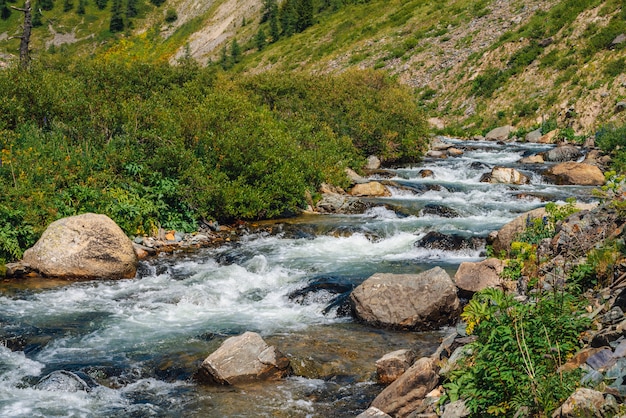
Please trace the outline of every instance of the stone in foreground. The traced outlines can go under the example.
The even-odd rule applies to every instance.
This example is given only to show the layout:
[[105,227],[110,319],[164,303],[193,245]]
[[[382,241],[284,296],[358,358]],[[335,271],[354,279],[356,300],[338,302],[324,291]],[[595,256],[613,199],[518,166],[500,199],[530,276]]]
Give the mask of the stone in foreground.
[[604,397],[602,393],[588,388],[579,388],[565,401],[563,405],[556,410],[552,415],[553,418],[595,417],[602,416],[601,412],[604,401]]
[[63,278],[108,279],[131,278],[135,275],[138,261],[131,241],[117,224],[107,216],[97,214],[87,213],[58,220],[49,225],[35,245],[24,253],[23,262],[27,264],[35,271],[44,276]]
[[372,325],[393,328],[417,330],[435,329],[453,323],[457,317],[460,304],[455,286],[447,272],[439,267],[434,268],[419,274],[387,274],[377,273],[366,280],[351,293],[350,300],[357,318]]
[[383,357],[376,361],[376,374],[378,383],[383,384],[390,384],[401,376],[412,364],[415,358],[415,354],[412,350],[403,349],[385,354]]
[[407,416],[421,406],[428,393],[436,387],[439,381],[438,369],[435,360],[425,357],[418,360],[401,376],[378,395],[370,405],[394,417],[402,417]]
[[377,408],[373,407],[370,407],[365,411],[358,415],[356,418],[391,418],[391,416],[385,413]]
[[475,293],[486,288],[492,288],[500,286],[502,281],[500,275],[503,271],[506,264],[504,261],[496,258],[489,258],[480,262],[462,262],[455,275],[454,280],[460,291],[465,293],[469,297]]
[[278,380],[290,374],[290,362],[284,355],[273,346],[268,345],[259,334],[252,332],[247,332],[239,336],[229,338],[215,351],[204,360],[197,377],[201,382],[225,385],[231,385],[266,380]]

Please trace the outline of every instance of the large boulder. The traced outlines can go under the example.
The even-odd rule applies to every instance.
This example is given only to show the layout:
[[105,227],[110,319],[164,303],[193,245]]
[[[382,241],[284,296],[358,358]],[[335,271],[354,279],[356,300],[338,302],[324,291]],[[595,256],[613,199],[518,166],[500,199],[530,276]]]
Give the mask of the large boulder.
[[346,214],[363,214],[371,205],[358,198],[340,194],[329,193],[327,194],[323,194],[321,199],[316,205],[316,211],[323,213]]
[[486,174],[481,178],[481,182],[486,182],[496,184],[517,184],[515,185],[528,184],[530,181],[527,176],[512,168],[502,167],[494,167],[491,172]]
[[356,184],[350,191],[351,196],[373,197],[391,196],[390,191],[382,184],[378,182],[373,181],[368,183]]
[[575,146],[571,145],[563,145],[552,149],[544,153],[544,160],[551,162],[559,162],[574,161],[578,159],[583,156],[582,152]]
[[602,186],[605,182],[605,178],[602,172],[598,167],[584,163],[568,162],[564,162],[551,167],[544,171],[543,175],[560,185],[572,185],[595,186]]
[[432,391],[437,385],[439,381],[438,368],[435,359],[423,357],[418,360],[399,378],[392,383],[375,398],[371,405],[372,406],[394,417],[403,417],[407,416],[421,406],[428,393]]
[[525,136],[525,141],[527,142],[534,143],[538,143],[541,137],[542,137],[542,133],[541,129],[537,129],[530,132],[528,132]]
[[239,336],[229,338],[215,351],[204,360],[199,371],[196,376],[200,382],[226,385],[230,385],[265,380],[278,380],[290,374],[290,362],[284,355],[273,346],[268,345],[259,334],[252,332],[246,332]]
[[101,278],[106,279],[133,278],[136,272],[138,261],[131,241],[114,221],[104,215],[88,213],[58,220],[49,225],[35,245],[24,253],[23,262],[43,276],[63,278]]
[[527,223],[535,219],[542,218],[547,214],[545,208],[541,207],[525,213],[519,216],[512,221],[503,226],[497,233],[491,244],[495,254],[499,254],[502,250],[508,252],[511,244],[516,238],[516,236],[525,230]]
[[431,329],[453,323],[457,317],[459,309],[459,300],[457,296],[456,289],[449,275],[441,267],[437,267],[419,274],[391,274],[377,273],[366,280],[351,293],[350,300],[357,317],[364,322],[379,326],[404,329]]
[[513,126],[507,125],[508,126],[503,126],[495,128],[488,132],[485,136],[485,140],[492,141],[502,141],[507,140],[509,136],[515,129]]
[[460,292],[465,293],[468,297],[474,293],[486,288],[497,287],[501,285],[502,281],[500,276],[506,265],[505,261],[495,258],[489,258],[480,262],[463,262],[459,267],[454,277],[454,281]]

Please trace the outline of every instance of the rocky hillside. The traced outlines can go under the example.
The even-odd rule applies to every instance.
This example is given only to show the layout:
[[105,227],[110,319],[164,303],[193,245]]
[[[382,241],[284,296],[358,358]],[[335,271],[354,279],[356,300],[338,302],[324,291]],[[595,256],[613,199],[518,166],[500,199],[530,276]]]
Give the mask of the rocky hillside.
[[[417,96],[438,129],[460,134],[478,133],[496,125],[508,123],[525,130],[545,123],[561,128],[568,139],[592,133],[605,123],[622,124],[626,121],[626,14],[623,0],[569,0],[528,1],[498,0],[429,2],[419,1],[317,1],[311,25],[300,31],[272,39],[270,21],[261,19],[268,1],[250,0],[219,0],[204,2],[193,0],[152,0],[138,3],[136,16],[124,17],[122,30],[112,33],[109,21],[113,4],[100,9],[86,2],[86,14],[80,15],[58,0],[53,8],[43,13],[44,23],[33,34],[32,51],[104,53],[126,59],[168,60],[174,64],[182,58],[192,58],[203,64],[218,61],[231,51],[234,39],[243,53],[229,72],[260,72],[274,69],[290,71],[340,72],[350,67],[383,69],[414,88]],[[8,19],[0,21],[0,51],[8,57],[17,50],[17,39],[9,39],[19,33],[21,13],[14,11]]]

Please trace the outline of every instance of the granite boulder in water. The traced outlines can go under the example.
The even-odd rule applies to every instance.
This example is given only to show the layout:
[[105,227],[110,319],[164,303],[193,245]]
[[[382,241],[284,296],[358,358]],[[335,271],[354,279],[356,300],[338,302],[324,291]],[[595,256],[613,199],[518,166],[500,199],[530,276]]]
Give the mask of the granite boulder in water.
[[48,226],[37,243],[24,253],[23,262],[43,276],[63,278],[85,278],[89,279],[98,278],[108,279],[131,278],[135,275],[138,261],[131,241],[117,224],[105,215],[88,213],[80,215],[59,219]]
[[246,332],[239,336],[229,338],[215,351],[208,356],[203,362],[200,370],[196,375],[199,381],[206,383],[229,385],[265,380],[278,380],[288,375],[291,370],[289,360],[273,346],[268,345],[259,334],[252,332]]
[[456,288],[447,272],[439,267],[434,268],[419,274],[395,274],[377,273],[366,280],[351,293],[350,300],[357,318],[369,324],[385,327],[416,330],[434,329],[453,323],[456,319],[459,312],[459,301]]

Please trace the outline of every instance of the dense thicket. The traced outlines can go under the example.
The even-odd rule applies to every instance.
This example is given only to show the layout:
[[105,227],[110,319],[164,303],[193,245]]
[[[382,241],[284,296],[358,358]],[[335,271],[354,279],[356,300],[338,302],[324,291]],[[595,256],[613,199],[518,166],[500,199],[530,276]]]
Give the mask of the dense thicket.
[[11,69],[0,72],[0,151],[0,258],[11,260],[20,257],[23,249],[32,244],[47,224],[61,217],[89,211],[108,214],[130,235],[151,232],[157,226],[191,231],[202,218],[221,220],[269,218],[292,214],[304,205],[306,190],[313,194],[324,180],[342,185],[344,167],[358,168],[368,153],[377,153],[387,160],[416,160],[422,153],[425,135],[423,122],[409,92],[385,76],[374,71],[354,72],[337,77],[275,74],[232,80],[209,69],[190,65],[178,66],[88,60],[73,63],[41,64],[24,73]]

